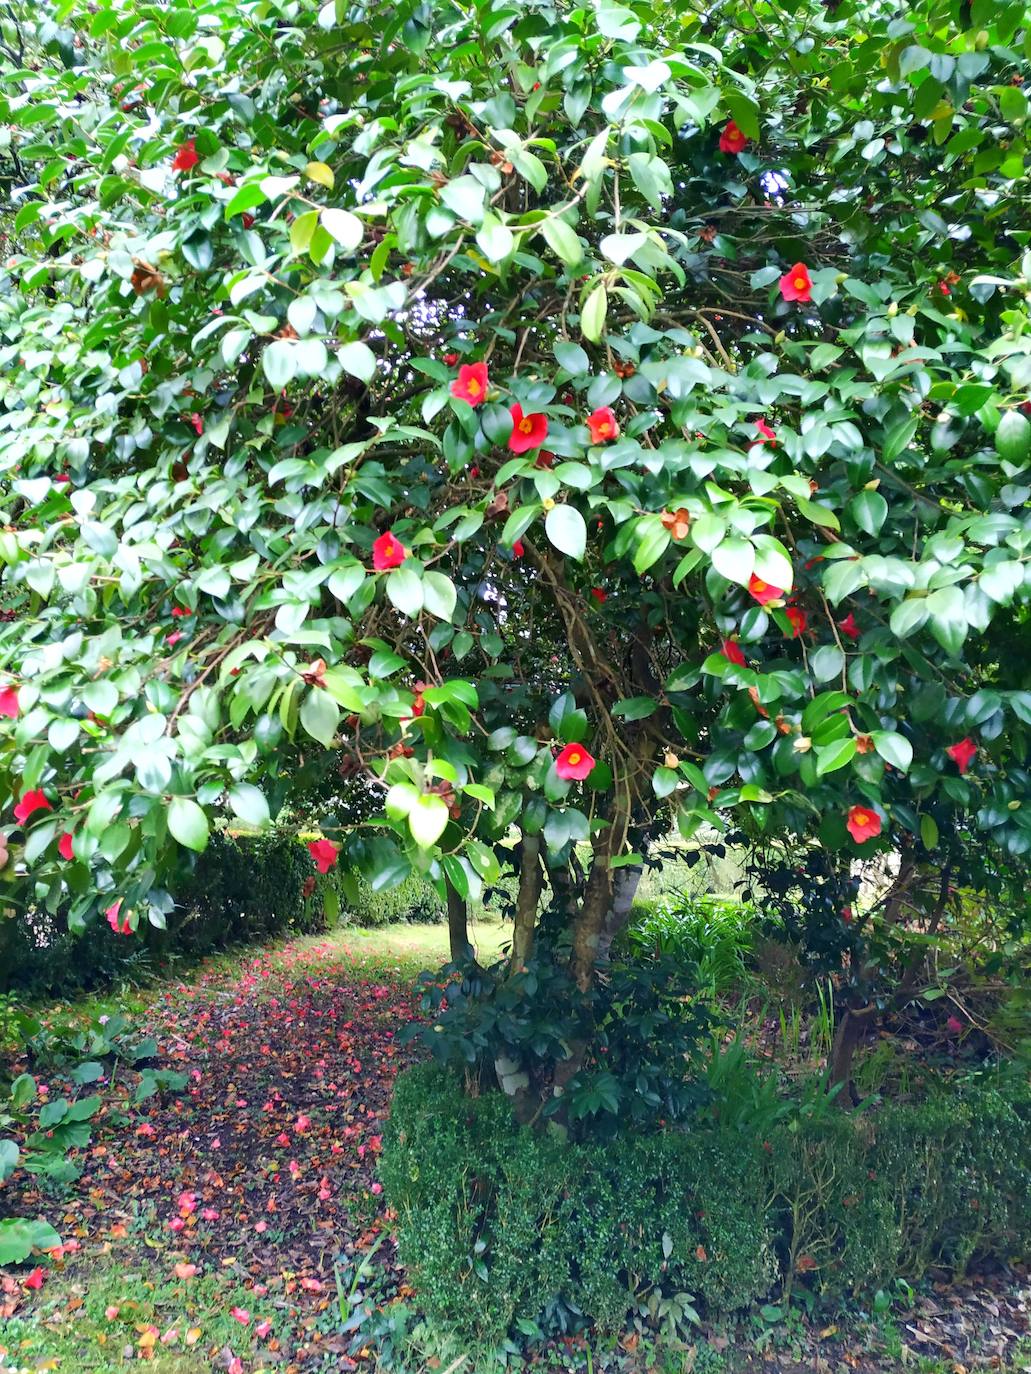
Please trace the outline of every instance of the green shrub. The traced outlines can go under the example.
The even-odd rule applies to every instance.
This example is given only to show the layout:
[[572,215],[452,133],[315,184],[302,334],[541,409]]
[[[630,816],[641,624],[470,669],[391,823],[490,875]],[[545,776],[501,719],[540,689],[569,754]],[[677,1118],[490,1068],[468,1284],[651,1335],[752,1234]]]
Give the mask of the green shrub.
[[631,921],[620,936],[620,946],[628,951],[672,955],[697,967],[699,983],[716,995],[726,992],[745,978],[753,934],[754,910],[749,904],[718,896],[681,893],[655,902],[635,905]]
[[654,1294],[690,1293],[710,1311],[739,1308],[766,1295],[779,1275],[787,1292],[800,1281],[833,1301],[939,1268],[960,1273],[973,1258],[1010,1259],[1031,1255],[1031,1096],[1007,1100],[993,1087],[977,1081],[944,1086],[919,1105],[885,1105],[867,1114],[844,1113],[828,1100],[815,1080],[774,1115],[763,1095],[764,1133],[748,1135],[737,1118],[643,1137],[626,1133],[607,1143],[573,1144],[518,1126],[501,1094],[463,1097],[457,1077],[423,1064],[399,1077],[381,1168],[388,1199],[397,1212],[399,1250],[434,1332],[484,1353],[518,1332],[549,1332],[549,1313],[574,1310],[604,1333],[615,1331]]
[[[446,913],[445,903],[430,882],[416,874],[412,874],[395,887],[382,891],[374,891],[360,874],[342,874],[336,881],[340,892],[341,918],[343,922],[366,927],[378,927],[397,922],[433,922],[443,920]],[[331,880],[334,875],[332,869],[328,876]]]
[[499,1093],[472,1099],[461,1095],[456,1077],[424,1064],[402,1075],[397,1084],[382,1165],[387,1197],[397,1210],[400,1251],[430,1321],[439,1329],[481,1349],[497,1347],[515,1327],[548,1329],[548,1311],[563,1305],[577,1309],[602,1330],[619,1330],[630,1308],[656,1288],[667,1294],[689,1291],[715,1311],[739,1306],[768,1287],[774,1275],[773,1256],[763,1216],[765,1191],[758,1155],[723,1139],[717,1131],[622,1137],[611,1145],[565,1145],[552,1135],[519,1128]]

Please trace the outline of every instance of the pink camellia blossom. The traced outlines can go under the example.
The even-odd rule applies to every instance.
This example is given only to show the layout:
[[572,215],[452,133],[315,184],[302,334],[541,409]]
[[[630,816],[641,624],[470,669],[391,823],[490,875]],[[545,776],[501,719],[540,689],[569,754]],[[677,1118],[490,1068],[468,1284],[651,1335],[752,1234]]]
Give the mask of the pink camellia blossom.
[[173,171],[187,171],[192,169],[200,160],[195,147],[195,140],[191,139],[185,142],[178,148],[172,160],[171,167]]
[[783,300],[791,302],[809,302],[812,298],[811,294],[812,284],[808,268],[805,263],[799,262],[794,265],[780,278],[779,287]]
[[0,716],[11,718],[17,718],[19,711],[18,690],[13,686],[7,686],[0,690]]
[[36,810],[51,810],[52,806],[42,789],[27,790],[14,808],[14,816],[22,826]]
[[67,861],[71,861],[74,859],[73,844],[73,834],[70,832],[66,832],[61,835],[58,844],[58,850],[61,857]]
[[961,774],[965,774],[978,751],[978,747],[970,737],[966,737],[957,743],[947,747],[946,753],[956,764]]
[[722,641],[720,650],[724,657],[732,664],[742,667],[746,666],[746,661],[745,656],[738,642],[733,638],[727,638]]
[[373,560],[373,566],[376,571],[386,571],[400,566],[407,556],[407,550],[391,532],[387,531],[376,539],[372,544]]
[[878,814],[869,807],[854,805],[847,814],[846,823],[848,831],[857,844],[863,844],[869,839],[878,837],[882,830],[882,823]]
[[751,595],[763,607],[773,601],[782,599],[784,595],[784,590],[766,582],[753,573],[749,580],[747,589]]
[[755,422],[755,427],[759,432],[760,437],[756,442],[760,443],[776,441],[776,432],[767,422],[765,418],[761,418]]
[[249,1326],[251,1321],[251,1315],[249,1311],[238,1306],[231,1308],[230,1315],[243,1326]]
[[569,744],[564,747],[555,760],[555,767],[557,775],[564,780],[584,780],[595,767],[596,760],[581,744]]
[[949,1016],[946,1025],[949,1032],[955,1035],[961,1034],[965,1028],[964,1024],[955,1014]]
[[861,632],[855,620],[854,613],[850,612],[845,618],[838,623],[838,629],[850,639],[855,640],[859,638]]
[[120,919],[120,911],[123,899],[119,898],[105,910],[105,915],[108,923],[114,933],[125,936],[133,933],[129,917]]
[[[473,407],[480,405],[485,398],[489,383],[487,363],[483,362],[461,365],[458,376],[450,385],[450,393],[457,399],[465,401]],[[458,355],[448,355],[456,359]]]
[[508,443],[509,450],[516,455],[522,454],[539,447],[548,435],[548,421],[546,416],[541,413],[525,415],[520,404],[516,401],[510,408],[513,427]]
[[722,131],[719,141],[719,148],[721,152],[736,155],[743,151],[749,141],[747,137],[740,129],[734,120],[730,119]]
[[596,445],[619,438],[620,428],[614,412],[611,407],[605,406],[595,409],[586,421],[589,430],[592,443]]
[[311,1127],[311,1122],[310,1118],[302,1113],[298,1115],[293,1128],[296,1133],[301,1134],[307,1131]]
[[311,842],[307,846],[319,872],[323,874],[327,873],[337,862],[339,851],[339,847],[330,841],[324,839]]

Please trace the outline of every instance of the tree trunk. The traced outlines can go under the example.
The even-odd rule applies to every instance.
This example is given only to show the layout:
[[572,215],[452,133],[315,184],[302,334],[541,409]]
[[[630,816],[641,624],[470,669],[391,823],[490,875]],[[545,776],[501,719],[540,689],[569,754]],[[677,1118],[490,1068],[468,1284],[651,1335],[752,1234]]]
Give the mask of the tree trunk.
[[[860,1007],[848,1007],[836,1027],[830,1061],[830,1086],[842,1085],[837,1098],[837,1103],[843,1107],[854,1105],[859,1100],[852,1081],[852,1066],[855,1053],[864,1036],[876,1026],[881,1012],[874,1001]],[[909,854],[903,853],[898,872],[885,899],[884,922],[890,925],[897,924],[901,917],[905,898],[917,874],[917,866]],[[859,980],[872,980],[876,975],[876,968],[868,963],[859,972]]]
[[448,881],[446,885],[449,940],[451,962],[456,964],[466,962],[474,956],[468,934],[468,915],[467,902]]
[[511,956],[511,968],[513,972],[520,971],[531,956],[534,942],[537,915],[543,884],[543,874],[540,861],[541,843],[539,835],[524,835],[521,844],[522,856],[515,910]]
[[621,867],[614,872],[612,901],[604,922],[600,938],[598,956],[600,963],[608,963],[612,942],[629,921],[635,896],[644,871],[641,865]]

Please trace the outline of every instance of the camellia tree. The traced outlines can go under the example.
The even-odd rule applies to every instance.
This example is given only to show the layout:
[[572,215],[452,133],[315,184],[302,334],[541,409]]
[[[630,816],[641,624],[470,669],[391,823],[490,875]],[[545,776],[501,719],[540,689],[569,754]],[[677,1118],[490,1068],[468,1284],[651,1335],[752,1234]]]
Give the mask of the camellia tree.
[[[171,910],[176,877],[222,817],[287,825],[324,797],[312,868],[344,864],[382,888],[419,870],[447,891],[455,958],[465,955],[464,902],[497,876],[508,842],[519,877],[509,969],[469,977],[481,1038],[507,1091],[533,1105],[597,1082],[595,1047],[626,1005],[595,974],[628,911],[646,845],[675,826],[686,839],[731,827],[757,844],[815,847],[840,880],[855,859],[896,853],[905,884],[983,847],[1015,874],[1031,848],[1026,632],[1031,360],[1025,5],[994,0],[756,0],[751,6],[425,0],[383,5],[53,0],[3,27],[0,462],[3,473],[0,784],[7,906],[46,905],[84,935],[103,922],[126,938]],[[868,934],[828,901],[820,937],[851,968],[861,1000]],[[336,778],[368,805],[337,806]],[[661,997],[639,1032],[661,1036]],[[469,1032],[468,1001],[446,1010]]]

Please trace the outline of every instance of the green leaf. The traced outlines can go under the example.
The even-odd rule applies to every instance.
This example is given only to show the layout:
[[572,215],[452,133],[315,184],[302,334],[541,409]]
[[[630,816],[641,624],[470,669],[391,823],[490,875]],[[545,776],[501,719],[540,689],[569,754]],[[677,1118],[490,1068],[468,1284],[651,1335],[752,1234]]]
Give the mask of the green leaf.
[[878,754],[902,773],[908,772],[913,756],[913,746],[903,735],[891,731],[879,730],[870,733]]
[[849,736],[816,748],[816,774],[820,776],[836,770],[848,764],[857,753],[857,744],[854,737]]
[[548,512],[545,521],[545,532],[551,544],[561,552],[577,560],[582,560],[586,550],[586,524],[582,515],[574,506],[565,503],[555,506]]
[[423,589],[422,580],[406,561],[388,573],[385,582],[385,589],[388,598],[397,609],[410,618],[417,617],[423,606]]
[[586,339],[595,343],[600,341],[604,331],[608,305],[608,295],[604,284],[599,283],[589,294],[584,304],[581,314],[581,331]]
[[636,529],[637,540],[633,558],[633,564],[636,572],[641,575],[659,559],[671,543],[671,533],[662,525],[661,518],[656,515],[645,515],[637,522]]
[[229,789],[227,799],[231,808],[236,816],[247,824],[259,828],[264,828],[270,821],[269,805],[265,796],[257,786],[247,783],[238,783]]
[[451,579],[444,574],[433,571],[428,571],[423,574],[422,585],[423,604],[426,611],[440,619],[450,622],[453,618],[457,602],[457,592]]
[[183,797],[173,797],[168,805],[167,820],[169,831],[178,842],[189,849],[199,852],[206,848],[209,836],[209,821],[203,809],[192,799]]
[[449,809],[443,798],[435,794],[419,794],[408,813],[408,823],[413,838],[419,847],[425,849],[434,845],[440,837],[449,822]]
[[939,839],[939,829],[937,823],[931,815],[924,813],[920,818],[920,831],[921,841],[928,850],[936,849]]
[[576,267],[583,259],[583,248],[575,231],[564,219],[551,217],[540,223],[540,231],[550,247],[567,267]]
[[312,685],[302,703],[299,714],[300,723],[308,735],[320,742],[327,748],[331,746],[339,724],[340,710],[337,704],[328,691]]
[[367,383],[371,381],[376,373],[376,356],[366,343],[355,341],[338,347],[336,354],[342,368],[349,374]]
[[361,220],[352,213],[342,209],[324,208],[321,212],[321,224],[335,242],[347,253],[354,252],[362,242],[364,235],[364,227]]
[[712,564],[718,573],[729,581],[742,585],[747,585],[752,575],[755,564],[755,549],[751,542],[745,539],[731,536],[723,539],[711,554]]
[[476,234],[476,242],[490,262],[500,262],[509,257],[515,249],[515,239],[510,229],[491,211],[484,213],[483,221]]
[[850,501],[848,508],[850,514],[860,529],[872,536],[877,536],[888,513],[888,504],[884,497],[876,490],[863,490]]
[[611,714],[629,721],[641,719],[651,715],[658,709],[658,704],[653,698],[645,696],[622,699],[616,702],[611,709]]

